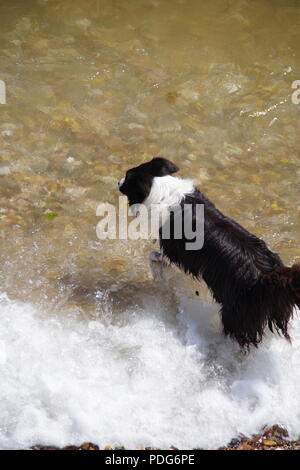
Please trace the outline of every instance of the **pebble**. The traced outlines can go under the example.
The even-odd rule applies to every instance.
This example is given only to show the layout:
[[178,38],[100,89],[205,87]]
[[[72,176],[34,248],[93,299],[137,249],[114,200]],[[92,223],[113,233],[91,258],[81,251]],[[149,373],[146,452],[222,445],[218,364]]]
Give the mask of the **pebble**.
[[[249,438],[245,437],[237,438],[232,439],[228,445],[217,450],[291,450],[300,448],[300,444],[299,440],[294,441],[290,441],[286,439],[288,436],[287,431],[279,426],[276,425],[272,427],[265,429],[262,434],[255,435]],[[59,449],[53,446],[34,446],[29,449],[32,450],[100,450],[99,445],[89,442],[84,442],[79,446],[69,445]],[[106,445],[103,450],[124,450],[124,448],[111,445]],[[154,447],[150,447],[145,445],[146,446],[140,446],[138,450],[163,450]],[[176,451],[177,447],[171,446],[166,449]],[[276,441],[270,437],[276,437]]]
[[3,176],[9,175],[11,172],[11,171],[10,167],[6,166],[2,167],[0,167],[0,175]]

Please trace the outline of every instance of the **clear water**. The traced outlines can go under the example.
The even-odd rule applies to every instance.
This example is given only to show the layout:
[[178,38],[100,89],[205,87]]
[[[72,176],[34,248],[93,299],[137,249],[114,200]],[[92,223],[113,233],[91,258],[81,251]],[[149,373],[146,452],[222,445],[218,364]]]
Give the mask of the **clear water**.
[[[64,1],[51,0],[2,2],[0,8],[0,80],[6,81],[7,105],[0,105],[0,256],[1,325],[0,362],[1,372],[0,447],[22,447],[42,442],[63,445],[89,439],[102,445],[114,443],[132,448],[141,445],[190,447],[211,447],[222,445],[239,433],[257,432],[263,424],[284,424],[294,437],[300,434],[299,322],[296,317],[292,326],[293,346],[277,338],[267,337],[261,349],[243,357],[236,346],[222,337],[215,308],[195,300],[194,285],[176,272],[165,284],[153,280],[148,265],[148,252],[154,248],[151,242],[99,241],[96,236],[96,207],[100,201],[117,202],[116,182],[128,168],[159,154],[174,160],[181,169],[181,176],[193,177],[204,192],[226,213],[268,242],[288,265],[300,260],[299,178],[300,106],[292,103],[292,81],[300,79],[300,2],[293,0],[212,0],[208,3],[194,0]],[[47,210],[58,215],[52,220],[46,217]]]

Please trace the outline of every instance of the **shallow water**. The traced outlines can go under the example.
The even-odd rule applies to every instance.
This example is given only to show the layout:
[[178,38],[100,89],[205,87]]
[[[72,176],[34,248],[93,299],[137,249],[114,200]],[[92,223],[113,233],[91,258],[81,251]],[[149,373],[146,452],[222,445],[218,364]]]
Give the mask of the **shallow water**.
[[64,444],[86,440],[132,446],[143,445],[192,447],[221,445],[240,432],[256,432],[263,424],[283,423],[294,436],[300,434],[300,400],[298,395],[299,329],[297,317],[293,325],[294,347],[277,338],[267,338],[261,349],[241,357],[237,348],[221,336],[217,315],[210,312],[211,307],[195,302],[190,283],[177,273],[172,276],[165,294],[165,284],[152,280],[147,253],[154,248],[151,242],[101,241],[96,238],[96,208],[100,201],[117,202],[116,183],[128,168],[159,154],[174,160],[181,169],[181,175],[194,178],[198,185],[223,211],[266,240],[288,265],[300,259],[299,179],[300,105],[292,104],[292,81],[300,79],[300,2],[293,0],[237,0],[201,2],[195,0],[63,1],[2,1],[0,8],[0,78],[7,86],[7,105],[0,105],[0,291],[9,295],[1,301],[1,374],[5,377],[0,386],[1,447],[21,447],[40,442]]

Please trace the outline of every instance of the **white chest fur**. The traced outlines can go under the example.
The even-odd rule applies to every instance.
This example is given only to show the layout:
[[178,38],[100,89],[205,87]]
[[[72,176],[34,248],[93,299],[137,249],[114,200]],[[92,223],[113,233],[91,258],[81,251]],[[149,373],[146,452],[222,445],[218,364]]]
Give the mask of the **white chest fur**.
[[[156,232],[165,222],[169,216],[171,207],[172,209],[179,205],[183,198],[194,191],[193,181],[170,176],[169,175],[162,177],[155,177],[153,180],[151,190],[149,195],[143,203],[143,205],[147,210],[148,216],[151,221],[151,227],[154,227],[154,232]],[[152,235],[155,235],[151,229]]]

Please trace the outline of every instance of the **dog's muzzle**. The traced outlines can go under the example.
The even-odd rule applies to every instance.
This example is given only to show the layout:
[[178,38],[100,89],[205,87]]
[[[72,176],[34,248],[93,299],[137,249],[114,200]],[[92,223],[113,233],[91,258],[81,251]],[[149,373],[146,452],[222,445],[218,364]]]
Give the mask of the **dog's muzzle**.
[[118,184],[119,190],[124,183],[125,179],[125,178],[122,178],[119,182],[118,180]]

